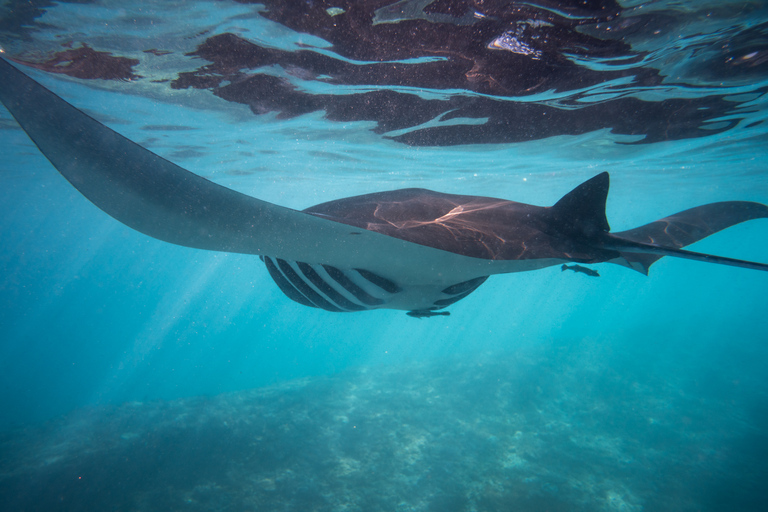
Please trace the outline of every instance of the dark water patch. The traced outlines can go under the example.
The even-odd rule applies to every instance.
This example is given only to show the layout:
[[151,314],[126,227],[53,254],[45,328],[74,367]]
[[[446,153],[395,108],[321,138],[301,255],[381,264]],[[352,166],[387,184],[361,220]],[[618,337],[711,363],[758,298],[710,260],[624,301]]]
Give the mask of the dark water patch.
[[178,125],[145,125],[141,127],[142,130],[151,131],[186,131],[195,130],[198,128],[188,126]]
[[28,66],[48,72],[67,75],[73,77],[83,79],[121,80],[137,79],[141,77],[133,73],[133,67],[140,63],[137,59],[115,56],[108,52],[94,50],[84,43],[78,48],[73,48],[56,52],[45,60],[17,60]]
[[150,138],[143,139],[140,143],[141,146],[147,148],[156,147],[157,143],[161,142],[162,139],[158,137],[148,137]]
[[[39,19],[46,12],[47,8],[55,6],[57,2],[50,0],[11,0],[5,3],[0,21],[0,31],[9,33],[26,40],[30,39],[35,30],[50,28],[51,26],[45,23],[40,22]],[[91,3],[91,0],[61,0],[61,3]]]
[[341,152],[317,151],[309,151],[308,154],[315,158],[320,158],[329,160],[337,162],[339,161],[352,162],[359,162],[360,159]]
[[180,159],[201,158],[206,156],[205,152],[198,150],[203,148],[188,147],[188,148],[179,149],[174,151],[168,156],[173,159]]
[[[479,90],[489,95],[445,94],[441,97],[427,98],[416,92],[406,91],[401,87],[472,90],[477,89],[463,81],[468,69],[462,69],[462,81],[454,83],[439,70],[430,70],[424,74],[434,80],[443,80],[440,84],[392,79],[400,85],[387,87],[388,79],[363,74],[378,90],[344,94],[310,93],[300,89],[285,78],[266,74],[242,75],[239,70],[244,67],[258,67],[272,63],[252,54],[260,49],[256,44],[234,37],[227,44],[217,39],[222,57],[211,56],[208,49],[201,50],[206,59],[216,62],[195,73],[183,73],[173,84],[174,88],[208,88],[225,100],[248,105],[256,115],[277,112],[280,119],[322,111],[329,120],[342,122],[371,121],[378,123],[373,132],[382,133],[403,130],[408,132],[391,137],[396,141],[418,146],[520,142],[560,135],[576,135],[607,128],[618,134],[645,136],[644,143],[704,136],[731,128],[735,121],[715,129],[703,130],[703,124],[731,112],[735,105],[717,96],[694,99],[671,99],[651,102],[612,92],[610,100],[582,103],[582,93],[560,100],[561,104],[505,100],[503,96],[527,95],[545,91],[549,87],[567,89],[584,89],[590,86],[582,81],[584,71],[569,73],[560,68],[553,76],[564,77],[575,75],[575,84],[551,85],[537,76],[537,84],[521,84],[505,93]],[[530,70],[530,61],[507,62],[507,70]],[[439,118],[443,122],[467,118],[470,122],[456,122],[446,126],[420,126]],[[647,87],[661,85],[658,78],[643,81]],[[245,59],[238,67],[229,61],[238,55]],[[595,77],[594,84],[604,83],[611,77]],[[333,80],[338,85],[350,85],[345,80]],[[407,69],[422,65],[404,64]],[[369,66],[354,66],[368,70]]]
[[[207,88],[225,100],[248,105],[256,115],[277,111],[279,119],[323,111],[332,122],[374,121],[376,134],[404,131],[391,137],[398,142],[418,146],[520,142],[560,135],[576,135],[607,128],[618,134],[643,136],[643,143],[707,136],[734,128],[736,120],[714,126],[707,123],[733,112],[735,105],[718,94],[694,93],[699,84],[672,84],[653,65],[646,51],[634,51],[632,40],[644,47],[680,17],[661,10],[645,16],[630,9],[625,13],[615,1],[592,2],[533,2],[524,4],[445,2],[396,2],[386,6],[378,2],[343,2],[329,11],[323,4],[267,2],[263,16],[297,32],[311,34],[332,43],[332,53],[305,45],[292,51],[259,44],[229,32],[210,37],[191,54],[209,62],[196,70],[180,73],[172,88]],[[730,47],[742,39],[758,44],[750,34],[761,33],[759,28],[730,27],[722,38],[707,39],[706,45]],[[739,50],[750,63],[753,75],[763,63],[762,50]],[[700,79],[706,79],[712,68],[702,56]],[[664,95],[678,87],[688,88],[681,99]],[[558,97],[526,102],[526,97],[544,93]],[[657,48],[654,58],[672,51]],[[696,34],[686,34],[686,41],[696,39]],[[659,94],[646,94],[658,88]]]
[[232,169],[220,171],[218,171],[224,174],[234,176],[251,176],[258,173],[258,171],[254,170]]
[[161,56],[168,55],[173,53],[172,51],[164,50],[160,50],[153,48],[148,50],[144,50],[144,53],[148,53],[152,54],[156,56]]

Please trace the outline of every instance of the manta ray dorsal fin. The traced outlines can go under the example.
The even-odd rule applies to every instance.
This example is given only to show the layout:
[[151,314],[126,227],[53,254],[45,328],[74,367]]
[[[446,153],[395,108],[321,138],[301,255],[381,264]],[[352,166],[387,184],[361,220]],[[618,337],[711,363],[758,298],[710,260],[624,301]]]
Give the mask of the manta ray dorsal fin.
[[589,236],[610,231],[610,227],[607,220],[605,212],[607,196],[609,188],[609,175],[606,171],[581,184],[560,199],[556,204],[551,207],[551,213],[556,221],[562,226],[563,231],[584,234]]

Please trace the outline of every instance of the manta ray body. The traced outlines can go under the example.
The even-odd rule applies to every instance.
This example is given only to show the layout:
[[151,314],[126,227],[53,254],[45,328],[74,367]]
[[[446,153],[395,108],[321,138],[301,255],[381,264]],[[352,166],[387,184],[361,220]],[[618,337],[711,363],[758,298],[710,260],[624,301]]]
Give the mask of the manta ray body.
[[331,311],[358,311],[384,308],[405,310],[417,318],[447,313],[438,311],[468,296],[491,275],[533,270],[568,263],[615,263],[645,273],[660,257],[671,256],[766,271],[768,265],[687,251],[681,248],[730,226],[752,219],[768,218],[768,206],[744,201],[719,202],[696,207],[628,231],[612,233],[604,212],[610,181],[607,173],[598,174],[571,191],[550,208],[494,198],[440,193],[423,189],[404,189],[339,199],[298,211],[256,199],[206,180],[162,158],[108,128],[55,95],[7,62],[0,58],[0,100],[52,165],[94,205],[124,224],[151,237],[192,248],[259,255],[273,280],[289,298],[302,304]]

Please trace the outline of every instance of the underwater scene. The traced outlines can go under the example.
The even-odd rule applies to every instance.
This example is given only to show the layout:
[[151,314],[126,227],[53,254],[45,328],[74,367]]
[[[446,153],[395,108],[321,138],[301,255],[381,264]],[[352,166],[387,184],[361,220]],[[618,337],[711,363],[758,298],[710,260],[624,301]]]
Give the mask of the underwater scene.
[[760,0],[531,0],[183,0],[175,1],[5,0],[0,8],[0,511],[370,511],[374,512],[751,511],[768,509],[768,113],[768,3]]

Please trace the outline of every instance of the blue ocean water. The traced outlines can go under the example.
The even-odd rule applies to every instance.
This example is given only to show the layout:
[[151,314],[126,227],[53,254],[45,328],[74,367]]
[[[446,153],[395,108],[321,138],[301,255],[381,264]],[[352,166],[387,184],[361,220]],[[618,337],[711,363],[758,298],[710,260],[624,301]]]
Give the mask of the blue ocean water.
[[[0,269],[0,454],[0,496],[16,510],[761,510],[768,448],[768,335],[765,327],[768,273],[665,257],[646,276],[618,265],[598,264],[599,279],[553,268],[493,277],[443,316],[415,319],[393,309],[344,314],[303,307],[281,294],[256,256],[201,251],[164,243],[133,231],[101,212],[60,176],[5,110],[0,108]],[[28,75],[127,138],[216,183],[294,209],[358,194],[412,187],[551,205],[578,184],[605,170],[612,174],[606,214],[614,232],[630,229],[694,206],[730,199],[768,203],[766,92],[768,85],[768,12],[763,2],[592,2],[589,13],[568,2],[525,2],[503,39],[485,38],[540,74],[541,88],[503,93],[452,84],[363,81],[315,70],[301,51],[359,66],[427,57],[402,51],[378,60],[309,20],[319,12],[338,20],[356,13],[353,3],[284,3],[307,11],[301,23],[279,18],[280,2],[118,2],[104,1],[36,5],[34,13],[11,1],[0,12],[0,48]],[[395,22],[371,24],[372,31],[407,25],[422,30],[460,30],[466,13],[477,24],[503,19],[482,2],[388,2],[360,2],[376,20],[394,11]],[[422,123],[383,126],[419,110],[401,103],[393,114],[344,119],[334,102],[381,90],[452,104]],[[691,246],[694,251],[768,263],[768,220],[758,219],[726,229]],[[207,71],[200,49],[220,35],[233,35],[280,57],[262,66],[241,62]],[[278,97],[239,99],[227,88],[255,78],[276,78],[306,96],[278,104]],[[99,78],[87,56],[54,56],[79,47],[134,60],[133,77]],[[500,123],[492,113],[472,115],[489,98],[498,110],[524,105],[569,115],[548,125],[513,112]],[[623,55],[605,55],[579,38],[588,35],[626,45]],[[218,81],[215,87],[169,85],[186,73]],[[290,110],[307,97],[328,101],[305,111]],[[583,69],[596,73],[572,84],[557,80]],[[609,109],[628,97],[639,110]],[[646,104],[656,117],[641,125]],[[240,55],[227,46],[221,58]]]

